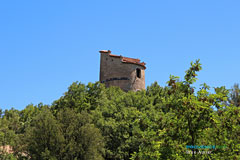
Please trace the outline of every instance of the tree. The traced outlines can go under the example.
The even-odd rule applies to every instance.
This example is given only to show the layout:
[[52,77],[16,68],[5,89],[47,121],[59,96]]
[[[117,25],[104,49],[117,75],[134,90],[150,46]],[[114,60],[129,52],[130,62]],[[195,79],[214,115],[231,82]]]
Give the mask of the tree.
[[104,141],[100,130],[96,128],[94,124],[92,124],[92,120],[90,116],[87,112],[77,113],[72,109],[67,108],[59,111],[57,115],[57,119],[61,126],[61,130],[63,135],[64,135],[64,142],[62,145],[62,149],[61,151],[62,155],[62,159],[67,159],[65,160],[73,159],[90,160],[88,159],[95,160],[99,160],[103,159],[104,153]]
[[24,141],[22,145],[26,145],[26,150],[28,155],[33,159],[60,159],[61,155],[62,155],[61,150],[62,145],[64,141],[64,138],[62,134],[59,122],[56,119],[53,115],[48,107],[49,106],[44,106],[41,110],[39,114],[35,117],[33,119],[30,126],[26,129],[25,137]]
[[[8,110],[1,114],[0,109],[0,146],[11,145],[14,151],[14,155],[1,154],[0,159],[14,158],[21,159],[53,159],[66,160],[70,159],[95,160],[120,160],[124,159],[141,160],[146,160],[151,159],[155,160],[168,159],[180,160],[185,159],[240,159],[240,108],[238,107],[239,99],[239,88],[236,84],[233,90],[229,92],[224,86],[214,88],[215,93],[210,92],[210,86],[204,83],[198,91],[195,91],[194,83],[197,79],[197,74],[201,69],[201,65],[199,59],[194,63],[192,62],[182,81],[178,77],[170,75],[170,78],[166,86],[162,87],[155,82],[145,90],[134,92],[124,92],[118,87],[113,87],[105,88],[104,84],[98,82],[85,85],[79,82],[75,82],[69,86],[68,90],[62,97],[55,101],[49,106],[41,103],[36,106],[32,105],[28,105],[24,110],[20,111],[14,109]],[[199,148],[188,149],[187,146],[200,146],[202,145],[207,146],[211,145],[218,146],[218,148],[208,150]],[[212,154],[196,154],[203,151],[210,151]],[[192,151],[193,154],[187,154]]]
[[234,84],[233,88],[231,89],[229,101],[230,103],[238,107],[240,106],[240,91],[239,84]]
[[[155,110],[148,110],[144,111],[143,114],[151,113],[145,116],[143,121],[140,120],[138,124],[140,127],[143,123],[148,124],[142,129],[140,139],[142,142],[139,147],[139,151],[134,153],[131,159],[139,159],[143,160],[148,159],[201,159],[208,159],[214,156],[206,154],[206,155],[197,154],[195,153],[203,150],[199,149],[192,149],[192,154],[186,154],[187,149],[187,145],[191,146],[216,144],[214,139],[205,139],[211,135],[208,130],[216,131],[217,127],[214,125],[215,113],[213,106],[219,109],[226,108],[226,104],[228,92],[225,87],[215,88],[216,93],[211,93],[208,91],[210,87],[205,84],[203,84],[199,91],[195,95],[193,84],[196,80],[197,72],[201,70],[201,65],[198,59],[195,63],[191,63],[191,67],[186,72],[185,81],[179,81],[179,77],[171,76],[168,82],[168,89],[159,89],[155,82],[150,88],[149,86],[147,93],[155,97],[153,102]],[[219,159],[222,157],[218,155],[213,158]],[[235,134],[239,133],[235,129]],[[225,152],[220,150],[219,152],[223,153]],[[233,155],[233,151],[229,154]],[[221,138],[227,138],[226,136]],[[237,147],[234,148],[238,150]],[[165,92],[165,94],[161,94]]]

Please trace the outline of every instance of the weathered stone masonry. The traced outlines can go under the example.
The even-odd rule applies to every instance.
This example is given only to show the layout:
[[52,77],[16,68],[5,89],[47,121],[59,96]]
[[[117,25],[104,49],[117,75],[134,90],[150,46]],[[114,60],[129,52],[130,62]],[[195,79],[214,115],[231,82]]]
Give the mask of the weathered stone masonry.
[[100,66],[100,81],[101,83],[105,83],[106,87],[113,86],[119,86],[122,90],[127,91],[131,90],[135,91],[145,89],[145,74],[146,64],[138,59],[130,58],[111,54],[111,50],[102,50],[100,51],[99,51],[101,55]]

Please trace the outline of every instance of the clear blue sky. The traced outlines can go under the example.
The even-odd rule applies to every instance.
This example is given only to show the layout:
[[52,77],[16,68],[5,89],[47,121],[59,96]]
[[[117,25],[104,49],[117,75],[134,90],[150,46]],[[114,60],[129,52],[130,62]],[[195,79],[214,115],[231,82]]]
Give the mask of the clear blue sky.
[[98,81],[100,60],[99,50],[112,50],[112,54],[121,54],[128,57],[139,58],[147,63],[146,78],[146,86],[157,80],[161,86],[165,86],[170,74],[183,77],[191,61],[200,58],[204,68],[199,74],[197,85],[205,82],[212,87],[225,85],[228,89],[240,81],[240,8],[240,0],[173,0],[169,1],[153,0],[146,1],[136,0],[100,0],[85,1],[73,0],[69,1],[63,0],[22,0],[0,1],[0,108],[5,109],[15,108],[20,110],[30,103],[37,104],[41,102],[48,104],[61,97],[72,82],[79,81],[85,83]]

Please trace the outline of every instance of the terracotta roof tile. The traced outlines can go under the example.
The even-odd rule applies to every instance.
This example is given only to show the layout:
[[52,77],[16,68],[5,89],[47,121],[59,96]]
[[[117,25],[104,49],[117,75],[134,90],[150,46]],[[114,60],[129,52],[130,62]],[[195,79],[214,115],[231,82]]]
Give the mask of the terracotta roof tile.
[[121,60],[123,63],[127,63],[136,64],[142,66],[146,69],[146,63],[142,62],[140,62],[140,59],[131,58],[127,57],[124,57],[120,55],[119,57],[119,55],[115,55],[111,54],[111,51],[109,50],[102,50],[98,52],[102,53],[106,53],[110,55],[109,56],[117,58],[121,58]]
[[123,57],[122,61],[130,62],[135,63],[140,63],[140,59],[129,58],[127,57]]
[[146,63],[142,62],[140,62],[140,59],[129,58],[127,57],[123,57],[122,60],[122,62],[126,63],[130,63],[139,65],[144,67],[144,69],[146,69],[146,65],[145,67]]
[[122,56],[110,54],[108,55],[112,57],[120,58]]
[[111,53],[111,51],[109,50],[102,50],[98,52],[102,53]]

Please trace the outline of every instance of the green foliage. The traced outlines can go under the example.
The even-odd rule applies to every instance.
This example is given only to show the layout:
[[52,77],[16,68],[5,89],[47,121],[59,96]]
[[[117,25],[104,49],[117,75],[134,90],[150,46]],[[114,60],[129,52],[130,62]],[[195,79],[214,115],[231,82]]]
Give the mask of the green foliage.
[[77,113],[72,109],[67,108],[63,110],[62,110],[57,114],[57,118],[60,123],[61,127],[62,134],[64,135],[64,142],[62,145],[62,159],[79,159],[86,160],[90,159],[95,160],[99,160],[103,159],[102,157],[104,154],[104,143],[103,138],[101,134],[101,131],[92,124],[92,119],[88,113],[87,112]]
[[[30,159],[73,160],[77,159],[86,160],[99,160],[103,159],[110,160],[157,160],[208,159],[240,159],[240,110],[238,106],[239,98],[239,89],[236,84],[233,90],[227,90],[224,86],[215,88],[215,93],[210,92],[211,87],[204,83],[196,93],[194,83],[197,79],[197,73],[202,69],[199,59],[193,63],[187,71],[183,81],[178,77],[171,75],[166,87],[160,87],[156,81],[145,90],[136,92],[123,92],[120,88],[116,87],[105,88],[104,85],[98,82],[85,85],[76,81],[69,87],[67,92],[50,106],[46,106],[41,103],[37,106],[29,105],[22,111],[18,111],[13,109],[4,111],[0,110],[0,146],[4,146],[8,145],[12,146],[13,153],[9,154],[2,151],[0,159]],[[225,148],[207,149],[189,149],[185,147],[188,145],[197,146],[206,145],[225,146]],[[199,151],[210,151],[212,154],[198,154]],[[197,151],[193,154],[189,154],[190,151]]]
[[230,90],[230,92],[229,99],[228,99],[230,103],[234,105],[239,107],[240,105],[240,91],[239,84],[234,84],[233,88]]
[[38,115],[34,117],[31,124],[26,130],[24,142],[27,146],[27,152],[30,156],[31,158],[36,159],[43,159],[41,158],[48,159],[59,159],[60,156],[62,143],[64,142],[64,138],[61,132],[61,129],[59,123],[50,111],[48,107],[47,106],[43,108],[42,109]]

